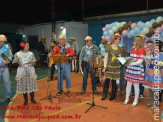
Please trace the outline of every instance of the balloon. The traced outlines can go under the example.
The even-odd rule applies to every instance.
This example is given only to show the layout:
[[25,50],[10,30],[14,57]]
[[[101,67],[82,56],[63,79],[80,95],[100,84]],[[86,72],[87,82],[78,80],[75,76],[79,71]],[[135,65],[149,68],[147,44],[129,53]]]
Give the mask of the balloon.
[[141,28],[137,27],[133,30],[137,33],[136,34],[140,33],[140,29]]
[[102,54],[104,51],[105,53],[105,48],[104,47],[102,48],[101,49]]
[[145,28],[145,23],[142,22],[142,24],[141,22],[139,28],[141,29]]
[[113,30],[110,30],[109,32],[109,36],[112,36],[114,34]]
[[111,41],[111,37],[109,36],[107,36],[105,37],[106,41]]
[[147,27],[146,26],[143,30],[144,34],[147,34],[149,32],[149,28]]
[[160,27],[161,26],[163,25],[163,21],[161,21],[158,23]]
[[154,33],[154,28],[150,28],[149,31],[149,32],[152,36],[155,32]]
[[128,24],[124,24],[123,27],[124,30],[127,30],[128,28]]
[[143,21],[139,21],[137,24],[137,26],[141,26],[140,25],[142,22]]
[[161,21],[163,21],[163,17],[162,16],[158,16],[160,17],[157,17],[156,22],[159,23]]
[[119,28],[121,25],[119,22],[116,26]]
[[102,40],[105,40],[105,36],[102,36]]
[[110,42],[110,41],[108,41],[107,43],[109,46]]
[[108,43],[107,42],[106,40],[102,40],[101,42],[103,45]]
[[122,28],[125,23],[126,25],[126,22],[121,22],[121,26]]
[[132,23],[131,25],[131,29],[135,29],[137,27],[136,23]]
[[115,25],[112,29],[114,32],[117,31],[118,27],[116,26]]
[[120,26],[118,29],[119,34],[121,35],[123,30],[122,26],[121,28]]
[[107,30],[104,26],[102,29],[103,32],[107,31]]
[[157,21],[154,19],[153,18],[150,22],[151,22],[152,25],[153,23]]
[[108,30],[109,30],[109,24],[106,24],[105,28]]
[[161,36],[163,39],[163,33],[162,31]]
[[107,32],[106,30],[104,33],[104,36],[108,36],[109,34],[108,30]]
[[129,32],[127,35],[127,38],[132,38],[131,34]]
[[122,34],[122,38],[123,37],[127,36],[128,32],[128,30],[123,30]]
[[152,27],[152,23],[148,21],[147,23],[146,21],[146,25],[148,28]]
[[128,27],[131,28],[132,21],[131,21],[129,22],[128,23]]
[[156,28],[155,33],[160,34],[161,32],[161,27],[157,27],[159,28]]
[[100,48],[104,48],[104,45],[102,44],[99,45]]
[[152,25],[155,30],[157,27],[159,27],[159,24],[156,22],[155,21]]
[[163,31],[163,24],[161,27],[161,31]]
[[149,39],[152,35],[151,33],[147,33],[146,35]]
[[134,30],[131,30],[130,33],[130,35],[134,37],[135,35]]

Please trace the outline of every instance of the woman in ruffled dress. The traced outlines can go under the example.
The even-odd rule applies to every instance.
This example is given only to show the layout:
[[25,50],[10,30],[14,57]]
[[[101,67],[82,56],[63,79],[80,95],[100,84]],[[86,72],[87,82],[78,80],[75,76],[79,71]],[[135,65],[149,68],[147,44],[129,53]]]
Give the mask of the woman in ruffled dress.
[[21,42],[20,45],[22,49],[19,52],[15,53],[13,63],[18,63],[19,65],[19,67],[18,67],[16,76],[17,86],[16,92],[19,93],[23,93],[24,99],[24,105],[27,105],[28,103],[28,94],[26,93],[29,93],[31,98],[31,102],[35,104],[36,104],[36,102],[34,98],[34,91],[37,91],[38,89],[37,80],[37,76],[35,72],[35,68],[34,67],[36,60],[33,53],[29,51],[29,43],[27,42]]

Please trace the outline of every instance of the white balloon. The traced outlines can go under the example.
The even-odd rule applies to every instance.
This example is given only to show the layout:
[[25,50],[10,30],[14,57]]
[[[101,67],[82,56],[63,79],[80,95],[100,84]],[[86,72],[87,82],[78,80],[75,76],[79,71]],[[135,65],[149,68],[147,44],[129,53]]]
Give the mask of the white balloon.
[[147,20],[146,25],[148,28],[152,27],[152,23],[148,21]]
[[114,32],[115,31],[111,30],[110,29],[109,34],[110,37],[113,36]]
[[114,32],[117,31],[118,27],[116,26],[115,25],[112,29]]
[[156,22],[159,23],[161,21],[163,21],[163,17],[162,16],[158,16],[160,17],[157,17]]

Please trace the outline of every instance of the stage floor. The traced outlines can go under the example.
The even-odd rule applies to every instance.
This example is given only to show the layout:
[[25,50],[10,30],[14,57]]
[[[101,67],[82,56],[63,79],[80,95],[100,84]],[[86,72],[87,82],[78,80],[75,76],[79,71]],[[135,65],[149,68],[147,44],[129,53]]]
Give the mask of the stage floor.
[[[86,93],[84,95],[80,95],[80,92],[82,88],[82,75],[78,73],[71,73],[71,83],[72,87],[71,88],[72,93],[69,99],[66,95],[62,94],[60,98],[60,101],[57,97],[52,99],[53,104],[48,100],[39,100],[47,96],[47,89],[48,85],[47,78],[42,79],[38,81],[39,89],[39,91],[35,92],[35,99],[37,100],[37,104],[32,104],[30,101],[30,97],[27,98],[29,98],[29,102],[28,106],[23,106],[24,99],[22,94],[16,94],[14,98],[15,98],[15,101],[9,104],[8,108],[0,108],[3,109],[7,109],[6,113],[6,117],[5,121],[12,122],[35,122],[33,121],[47,122],[49,119],[49,122],[55,122],[53,121],[62,122],[107,122],[105,121],[112,122],[155,122],[153,117],[153,110],[146,106],[147,101],[149,100],[149,96],[147,88],[145,91],[145,97],[146,98],[142,99],[139,98],[139,102],[138,106],[134,107],[131,106],[134,99],[133,95],[130,97],[130,101],[127,105],[123,105],[124,99],[125,101],[125,96],[121,96],[118,91],[116,100],[112,101],[109,101],[110,94],[108,92],[108,96],[106,100],[102,101],[101,100],[102,92],[103,88],[101,87],[97,87],[97,91],[101,92],[100,93],[99,95],[95,95],[95,104],[101,106],[107,107],[109,109],[98,108],[100,107],[95,107],[91,108],[86,114],[85,111],[91,106],[85,103],[91,103],[92,101],[92,93],[91,82],[90,78],[88,78],[88,82],[87,89]],[[57,80],[53,80],[55,81],[50,81],[50,90],[53,96],[58,92],[57,87]],[[159,107],[160,111],[163,106],[163,102]],[[64,83],[64,89],[66,92],[65,84],[65,80]],[[111,86],[109,90],[110,92],[111,88]]]

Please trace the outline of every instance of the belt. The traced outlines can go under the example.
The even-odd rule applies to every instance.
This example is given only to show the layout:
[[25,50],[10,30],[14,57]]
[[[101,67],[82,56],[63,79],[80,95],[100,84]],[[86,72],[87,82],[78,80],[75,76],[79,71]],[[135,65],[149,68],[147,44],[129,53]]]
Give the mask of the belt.
[[9,66],[5,65],[4,66],[0,66],[0,68],[5,68]]

